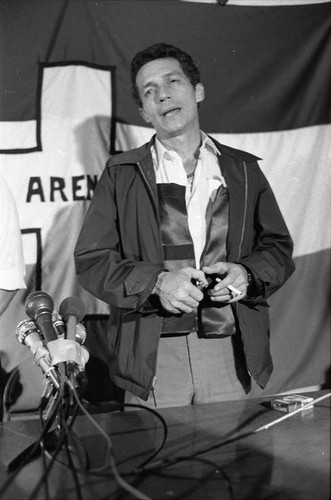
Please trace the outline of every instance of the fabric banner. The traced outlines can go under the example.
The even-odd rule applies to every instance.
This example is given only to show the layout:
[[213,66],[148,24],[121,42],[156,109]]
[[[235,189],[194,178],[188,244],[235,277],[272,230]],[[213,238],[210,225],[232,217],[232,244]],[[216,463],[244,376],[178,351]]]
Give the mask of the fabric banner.
[[[108,306],[82,290],[76,279],[73,258],[74,245],[95,186],[110,153],[141,145],[152,136],[153,131],[145,126],[131,98],[129,75],[130,60],[136,52],[155,42],[164,41],[177,45],[191,54],[199,67],[207,96],[201,107],[201,128],[221,142],[250,152],[262,158],[260,164],[273,188],[294,240],[296,271],[287,284],[271,298],[272,347],[275,369],[268,388],[271,393],[325,383],[330,365],[329,324],[330,226],[331,95],[329,90],[331,73],[331,4],[320,4],[267,8],[166,1],[84,1],[2,0],[0,7],[1,28],[0,173],[11,189],[18,205],[27,271],[27,291],[21,293],[6,321],[12,331],[24,316],[24,297],[32,290],[41,289],[51,295],[57,309],[64,298],[73,295],[82,296],[88,317],[108,315]],[[7,328],[0,333],[2,364],[8,371],[21,361],[23,351]],[[96,358],[104,348],[97,334],[91,333]]]

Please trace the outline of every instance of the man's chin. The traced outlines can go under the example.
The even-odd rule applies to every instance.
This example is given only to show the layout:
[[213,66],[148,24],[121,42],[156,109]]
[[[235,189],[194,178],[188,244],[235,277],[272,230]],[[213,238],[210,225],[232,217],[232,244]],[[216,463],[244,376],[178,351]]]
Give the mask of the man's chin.
[[186,132],[186,127],[181,124],[177,123],[170,123],[165,127],[156,129],[156,133],[157,137],[161,140],[164,139],[168,139],[180,136],[181,135]]

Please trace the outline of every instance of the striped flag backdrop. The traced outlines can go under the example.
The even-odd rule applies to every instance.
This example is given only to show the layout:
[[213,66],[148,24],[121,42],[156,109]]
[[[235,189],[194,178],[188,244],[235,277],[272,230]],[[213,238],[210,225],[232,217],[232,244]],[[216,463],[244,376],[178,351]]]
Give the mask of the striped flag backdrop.
[[[0,5],[1,33],[0,172],[12,190],[18,206],[26,261],[28,290],[20,293],[6,317],[0,333],[0,352],[3,367],[9,371],[28,356],[23,347],[17,345],[14,335],[16,324],[25,317],[24,302],[26,293],[40,288],[52,296],[57,307],[66,296],[79,295],[83,298],[89,317],[103,318],[108,312],[107,306],[81,289],[75,277],[73,257],[73,248],[96,183],[110,153],[140,145],[150,138],[153,131],[142,122],[130,95],[129,68],[131,58],[136,52],[155,42],[164,41],[177,45],[191,54],[199,67],[206,90],[206,99],[201,108],[201,128],[221,142],[250,152],[262,158],[260,164],[273,188],[294,240],[296,271],[287,284],[271,298],[272,347],[275,369],[268,388],[271,393],[325,383],[329,372],[330,176],[331,142],[331,3],[279,7],[238,6],[172,1],[130,1],[20,0],[3,0]],[[107,361],[105,337],[98,335],[98,321],[91,322],[90,338],[91,358],[99,359],[102,374]]]

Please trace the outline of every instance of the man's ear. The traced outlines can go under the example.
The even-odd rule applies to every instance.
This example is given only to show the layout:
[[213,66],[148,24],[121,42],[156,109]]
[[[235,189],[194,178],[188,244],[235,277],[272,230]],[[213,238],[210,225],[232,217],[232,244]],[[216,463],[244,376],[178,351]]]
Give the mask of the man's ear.
[[148,117],[143,109],[143,108],[140,107],[139,110],[139,112],[142,117],[146,123],[150,123],[150,121],[149,117]]
[[198,103],[203,101],[205,97],[205,91],[204,87],[202,83],[197,83],[199,84],[196,84],[195,88],[196,102]]

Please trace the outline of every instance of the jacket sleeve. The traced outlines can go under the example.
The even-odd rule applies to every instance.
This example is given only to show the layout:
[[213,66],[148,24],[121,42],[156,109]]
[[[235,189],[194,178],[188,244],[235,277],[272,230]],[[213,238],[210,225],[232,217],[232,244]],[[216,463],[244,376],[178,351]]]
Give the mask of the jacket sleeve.
[[106,167],[98,183],[84,221],[75,247],[74,254],[77,278],[83,287],[93,295],[111,305],[121,308],[135,310],[140,309],[142,305],[150,295],[159,274],[163,269],[162,265],[154,264],[150,262],[124,258],[121,248],[118,219],[118,212],[115,198],[114,179],[116,169]]
[[295,268],[292,258],[293,242],[288,229],[273,192],[267,180],[259,166],[255,164],[250,172],[248,190],[249,207],[248,226],[245,232],[242,255],[238,262],[250,270],[258,286],[260,298],[267,299],[283,285],[293,272]]

